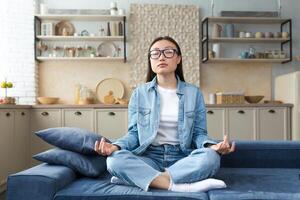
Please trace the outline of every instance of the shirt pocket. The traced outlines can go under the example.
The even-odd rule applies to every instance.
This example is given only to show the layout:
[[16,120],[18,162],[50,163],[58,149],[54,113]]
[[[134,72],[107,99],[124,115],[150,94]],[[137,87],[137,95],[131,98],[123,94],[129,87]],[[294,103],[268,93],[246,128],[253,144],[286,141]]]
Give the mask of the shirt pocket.
[[184,115],[185,122],[185,126],[186,130],[191,131],[193,127],[195,115],[195,111],[188,111],[186,112],[185,113],[185,117]]
[[150,114],[151,110],[146,108],[139,108],[138,113],[138,124],[142,126],[149,126],[150,120]]

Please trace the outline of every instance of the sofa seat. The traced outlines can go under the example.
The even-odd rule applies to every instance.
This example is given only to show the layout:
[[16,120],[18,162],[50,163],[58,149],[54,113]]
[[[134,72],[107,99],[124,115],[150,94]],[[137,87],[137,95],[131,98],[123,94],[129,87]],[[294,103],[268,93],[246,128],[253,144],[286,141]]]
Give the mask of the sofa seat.
[[207,193],[192,193],[172,192],[164,190],[154,189],[149,190],[151,191],[146,192],[136,187],[121,185],[111,184],[110,181],[111,175],[105,173],[104,175],[96,179],[86,178],[87,177],[77,179],[69,185],[55,194],[54,200],[59,200],[107,200],[117,200],[128,199],[133,200],[137,199],[154,200],[209,200]]
[[218,190],[212,190],[208,192],[210,200],[224,200],[241,199],[245,200],[256,199],[262,199],[267,200],[271,199],[282,200],[300,200],[300,169],[274,168],[221,168],[216,177],[225,181],[228,186],[226,189]]

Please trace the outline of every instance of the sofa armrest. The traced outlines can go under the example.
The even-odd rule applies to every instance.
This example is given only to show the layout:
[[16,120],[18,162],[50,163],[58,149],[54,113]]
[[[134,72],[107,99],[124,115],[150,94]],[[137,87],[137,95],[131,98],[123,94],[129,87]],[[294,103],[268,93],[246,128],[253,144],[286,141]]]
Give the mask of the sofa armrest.
[[76,174],[71,169],[64,166],[50,165],[46,164],[42,164],[26,170],[15,174],[13,174],[8,177],[7,188],[7,200],[33,199],[44,200],[52,200],[56,192],[58,191],[68,184],[72,182],[76,178]]
[[236,149],[233,153],[228,155],[222,156],[221,161],[221,167],[238,168],[299,168],[300,164],[300,141],[236,141]]

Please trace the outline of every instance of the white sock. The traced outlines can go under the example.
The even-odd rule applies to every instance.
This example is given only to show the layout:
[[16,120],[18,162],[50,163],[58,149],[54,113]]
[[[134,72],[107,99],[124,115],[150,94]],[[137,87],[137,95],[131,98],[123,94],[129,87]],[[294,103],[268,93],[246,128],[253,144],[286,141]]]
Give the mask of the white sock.
[[179,192],[205,192],[209,190],[214,189],[226,188],[226,184],[221,180],[211,178],[200,181],[191,183],[189,183],[175,184],[171,182],[170,185],[169,190]]

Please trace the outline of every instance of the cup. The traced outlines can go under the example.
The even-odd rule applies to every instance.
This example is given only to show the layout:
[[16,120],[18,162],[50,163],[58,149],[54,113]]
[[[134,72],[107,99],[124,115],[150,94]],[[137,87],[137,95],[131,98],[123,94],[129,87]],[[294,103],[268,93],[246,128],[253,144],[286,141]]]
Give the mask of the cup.
[[288,38],[289,37],[289,33],[287,32],[283,32],[281,34],[283,39],[284,38]]
[[252,33],[250,32],[246,32],[245,35],[246,38],[252,38]]
[[125,15],[125,10],[123,9],[118,9],[118,15]]
[[221,36],[222,26],[218,24],[213,24],[212,34],[212,38],[216,38]]
[[228,37],[233,38],[234,36],[234,24],[225,24],[225,29],[226,37]]
[[215,54],[215,58],[220,58],[220,49],[221,47],[219,43],[214,43],[212,47],[212,49]]
[[43,15],[47,14],[48,12],[48,8],[46,4],[42,3],[40,5],[40,14]]
[[276,32],[273,34],[274,38],[281,38],[281,32]]
[[272,38],[273,36],[272,32],[265,32],[265,38]]
[[245,38],[245,32],[244,31],[240,31],[239,34],[239,38]]
[[249,52],[245,51],[242,51],[240,54],[240,58],[245,59],[247,59],[249,56]]
[[216,104],[216,94],[214,93],[209,93],[209,104]]
[[263,33],[261,32],[256,32],[255,34],[255,38],[262,38],[263,37]]

